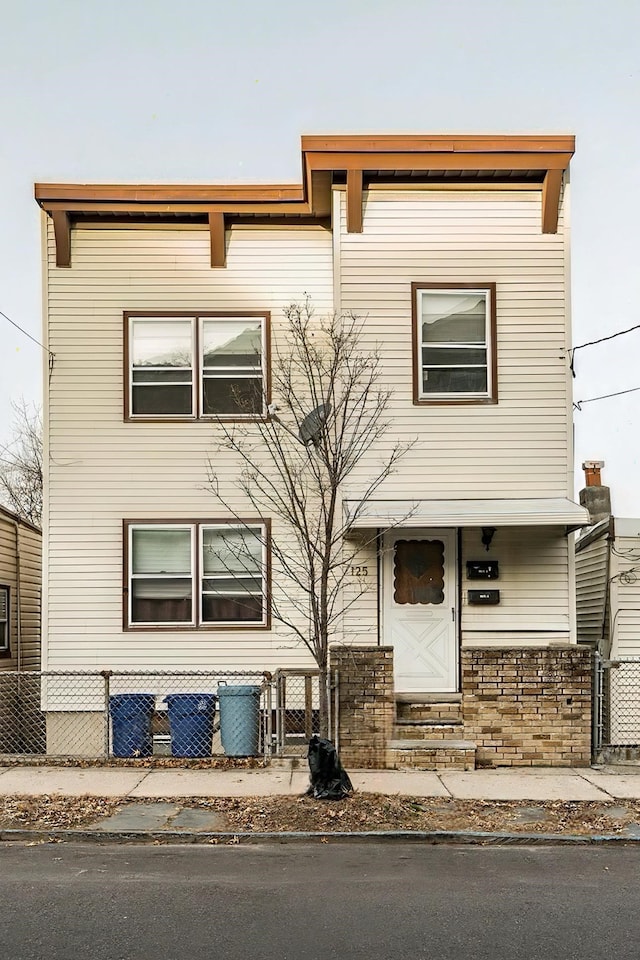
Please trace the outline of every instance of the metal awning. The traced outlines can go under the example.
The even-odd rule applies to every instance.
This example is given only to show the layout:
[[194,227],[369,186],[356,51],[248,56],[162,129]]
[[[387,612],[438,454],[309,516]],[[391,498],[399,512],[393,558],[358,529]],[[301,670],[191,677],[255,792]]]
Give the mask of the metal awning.
[[422,527],[519,526],[566,526],[567,533],[590,524],[589,514],[586,509],[567,498],[521,498],[515,499],[406,500],[371,500],[362,505],[356,500],[344,500],[343,506],[347,529],[362,529],[402,527],[418,528]]

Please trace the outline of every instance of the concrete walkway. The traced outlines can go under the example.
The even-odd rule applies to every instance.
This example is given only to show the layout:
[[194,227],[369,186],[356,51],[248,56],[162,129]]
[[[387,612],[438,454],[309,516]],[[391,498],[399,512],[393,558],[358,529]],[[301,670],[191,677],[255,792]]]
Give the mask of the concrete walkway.
[[[0,796],[37,796],[52,795],[69,796],[124,797],[139,799],[285,796],[302,794],[308,785],[308,773],[304,768],[291,770],[279,768],[222,770],[156,769],[117,767],[79,767],[14,766],[0,768]],[[361,792],[420,797],[449,797],[457,799],[500,800],[526,800],[607,801],[640,799],[640,767],[596,768],[508,768],[462,772],[349,771],[354,787]]]

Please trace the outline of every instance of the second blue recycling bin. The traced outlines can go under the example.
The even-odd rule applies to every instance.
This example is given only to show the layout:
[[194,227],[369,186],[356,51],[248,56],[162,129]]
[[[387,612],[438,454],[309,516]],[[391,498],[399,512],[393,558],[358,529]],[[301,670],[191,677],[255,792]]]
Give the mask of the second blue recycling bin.
[[259,685],[233,685],[221,684],[218,688],[218,694],[220,710],[220,730],[223,749],[228,756],[256,756],[259,752],[260,728],[260,695],[261,689]]
[[164,697],[167,704],[171,739],[171,752],[173,756],[194,758],[211,756],[216,698],[214,694],[172,694]]
[[151,730],[151,722],[155,707],[155,695],[146,694],[120,694],[109,696],[109,707],[112,724],[112,752],[115,757],[148,757],[152,755],[153,745]]

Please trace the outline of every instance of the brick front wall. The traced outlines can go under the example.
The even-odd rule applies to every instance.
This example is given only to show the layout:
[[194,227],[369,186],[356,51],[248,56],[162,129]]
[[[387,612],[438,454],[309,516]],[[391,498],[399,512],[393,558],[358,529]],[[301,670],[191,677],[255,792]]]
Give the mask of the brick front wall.
[[559,648],[474,648],[461,650],[464,736],[477,744],[476,765],[588,766],[591,758],[591,721],[592,651],[579,647],[567,646]]
[[339,756],[345,768],[385,768],[387,759],[387,744],[392,735],[395,709],[393,677],[393,651],[391,647],[375,646],[335,647],[330,649],[330,663],[332,671],[336,671],[339,685]]

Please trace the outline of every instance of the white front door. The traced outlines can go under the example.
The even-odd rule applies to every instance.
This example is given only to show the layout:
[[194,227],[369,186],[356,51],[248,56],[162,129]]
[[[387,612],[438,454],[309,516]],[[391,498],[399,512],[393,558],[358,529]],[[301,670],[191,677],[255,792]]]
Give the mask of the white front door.
[[457,593],[456,586],[456,535],[454,530],[395,529],[384,537],[383,642],[394,647],[394,676],[396,692],[417,693],[454,692],[458,691],[458,646],[456,624]]

